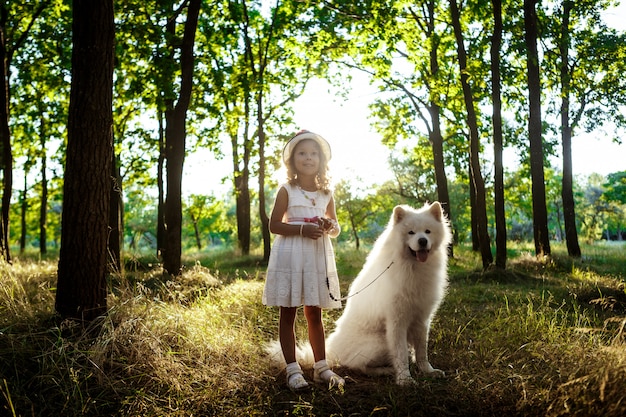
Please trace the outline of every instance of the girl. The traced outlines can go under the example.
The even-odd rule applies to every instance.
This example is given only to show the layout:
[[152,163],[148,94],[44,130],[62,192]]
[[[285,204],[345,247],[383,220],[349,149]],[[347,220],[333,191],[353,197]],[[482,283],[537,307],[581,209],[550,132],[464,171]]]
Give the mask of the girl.
[[269,306],[280,306],[279,335],[281,349],[287,364],[287,384],[292,391],[302,390],[309,386],[296,359],[295,320],[298,306],[303,305],[308,327],[308,334],[314,357],[314,381],[328,383],[330,387],[343,387],[345,381],[331,370],[326,362],[325,339],[321,308],[341,308],[338,278],[333,249],[329,238],[338,236],[341,231],[336,219],[335,206],[327,175],[327,162],[332,158],[329,143],[317,134],[303,130],[290,139],[283,149],[283,161],[287,169],[288,182],[280,186],[270,218],[270,231],[276,235],[270,256],[262,303]]

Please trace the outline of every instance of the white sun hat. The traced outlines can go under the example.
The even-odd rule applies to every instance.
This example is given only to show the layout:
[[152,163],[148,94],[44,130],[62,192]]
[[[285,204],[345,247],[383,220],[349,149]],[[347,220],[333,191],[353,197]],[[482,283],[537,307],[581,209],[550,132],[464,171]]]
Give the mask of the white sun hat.
[[290,157],[293,151],[297,144],[304,140],[308,139],[316,141],[320,147],[321,151],[324,155],[326,159],[326,162],[330,160],[332,155],[329,143],[321,136],[307,130],[301,130],[293,137],[288,141],[284,147],[282,155],[283,161],[286,166]]

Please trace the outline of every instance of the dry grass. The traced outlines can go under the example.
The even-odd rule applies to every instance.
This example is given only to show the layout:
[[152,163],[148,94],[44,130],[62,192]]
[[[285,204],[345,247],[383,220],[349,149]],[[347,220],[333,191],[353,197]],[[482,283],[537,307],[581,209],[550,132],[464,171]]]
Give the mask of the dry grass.
[[[320,386],[297,396],[286,389],[283,376],[272,371],[262,345],[276,337],[278,312],[261,304],[264,267],[253,257],[242,263],[231,255],[194,260],[183,276],[168,281],[157,266],[111,278],[110,314],[85,329],[68,322],[59,322],[53,312],[56,263],[23,261],[0,267],[0,415],[19,416],[232,416],[247,415],[312,416],[340,415],[371,416],[531,415],[544,416],[616,416],[626,414],[626,391],[622,388],[626,377],[626,306],[623,247],[586,247],[587,259],[572,262],[558,246],[553,259],[539,262],[520,248],[513,253],[508,270],[480,273],[477,256],[458,247],[452,263],[450,291],[432,327],[430,361],[447,372],[447,378],[440,380],[420,378],[414,387],[397,388],[389,378],[372,378],[339,369],[349,379],[345,392],[331,392]],[[338,262],[345,290],[365,254],[338,249]],[[340,310],[326,315],[328,331]],[[307,337],[303,320],[297,326],[299,339]]]

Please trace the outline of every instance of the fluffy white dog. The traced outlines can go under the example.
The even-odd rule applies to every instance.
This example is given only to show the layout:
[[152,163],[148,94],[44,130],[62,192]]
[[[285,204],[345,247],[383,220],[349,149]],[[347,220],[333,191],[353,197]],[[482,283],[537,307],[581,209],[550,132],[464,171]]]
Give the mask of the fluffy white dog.
[[371,375],[393,374],[397,384],[406,385],[414,382],[409,370],[409,359],[411,347],[414,354],[413,358],[420,371],[435,376],[443,376],[444,372],[431,366],[427,354],[429,331],[432,320],[444,296],[447,285],[447,248],[451,241],[451,229],[438,201],[419,210],[404,206],[396,206],[386,229],[377,240],[362,270],[351,285],[344,312],[337,322],[335,330],[327,339],[327,356],[341,365]]

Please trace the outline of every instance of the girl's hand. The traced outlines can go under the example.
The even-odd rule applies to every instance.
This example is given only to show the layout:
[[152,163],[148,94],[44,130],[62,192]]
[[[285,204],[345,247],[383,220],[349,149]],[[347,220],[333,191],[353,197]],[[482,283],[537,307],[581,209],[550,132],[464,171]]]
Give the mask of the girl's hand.
[[319,226],[324,232],[328,232],[333,226],[332,220],[322,217],[323,218],[319,218]]
[[302,226],[302,236],[305,237],[315,240],[323,236],[324,232],[324,231],[321,227],[314,223],[307,223]]

